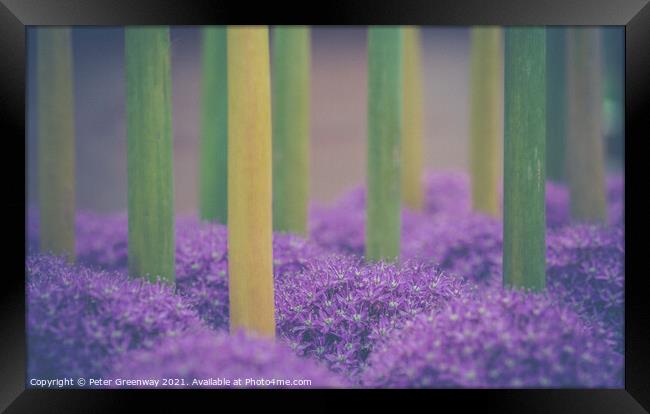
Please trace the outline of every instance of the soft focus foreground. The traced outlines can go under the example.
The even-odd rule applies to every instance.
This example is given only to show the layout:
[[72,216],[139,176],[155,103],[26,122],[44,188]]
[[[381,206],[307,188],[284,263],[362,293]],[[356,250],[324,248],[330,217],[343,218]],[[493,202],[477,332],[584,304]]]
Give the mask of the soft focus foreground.
[[[26,263],[28,314],[29,376],[179,377],[191,385],[194,378],[274,378],[311,379],[310,387],[622,387],[624,249],[622,177],[609,177],[607,193],[610,223],[605,226],[570,223],[567,188],[559,184],[547,184],[547,294],[503,291],[501,287],[502,221],[470,211],[469,178],[462,173],[429,173],[425,181],[425,205],[422,212],[402,211],[402,250],[399,262],[366,264],[361,256],[364,250],[365,188],[357,188],[330,207],[312,206],[309,239],[285,233],[275,233],[272,241],[278,343],[238,334],[229,337],[227,227],[181,216],[176,219],[176,288],[127,277],[127,215],[101,215],[79,211],[76,225],[78,266],[69,265],[62,259],[38,253],[38,215],[28,214],[28,258]],[[279,381],[273,384],[253,381],[249,386],[295,387]],[[224,386],[206,380],[193,386]]]

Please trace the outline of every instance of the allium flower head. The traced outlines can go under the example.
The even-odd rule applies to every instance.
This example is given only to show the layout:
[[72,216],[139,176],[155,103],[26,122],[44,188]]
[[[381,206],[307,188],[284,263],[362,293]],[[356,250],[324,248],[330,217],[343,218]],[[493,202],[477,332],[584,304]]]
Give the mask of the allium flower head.
[[470,182],[468,174],[458,171],[451,171],[447,172],[426,172],[424,179],[425,198],[424,207],[424,211],[429,214],[442,213],[469,213],[471,210],[471,205]]
[[[207,323],[215,329],[227,329],[229,318],[228,269],[227,240],[227,228],[219,224],[201,222],[197,220],[187,219],[178,227],[176,249],[176,268],[177,290]],[[273,237],[273,262],[276,279],[283,274],[304,270],[312,258],[325,254],[324,250],[313,243],[295,235],[284,233],[276,233]]]
[[358,187],[346,194],[331,207],[310,206],[309,230],[310,238],[319,245],[331,251],[347,254],[363,254],[365,243],[365,225],[366,215],[365,211],[366,199],[366,191],[364,187]]
[[565,225],[571,221],[570,216],[569,205],[570,201],[568,188],[564,185],[550,181],[546,183],[545,195],[546,201],[546,226],[549,228],[556,228]]
[[[185,380],[185,386],[178,384],[179,388],[195,387],[202,388],[316,388],[342,387],[348,385],[345,381],[314,361],[298,357],[285,345],[280,342],[245,334],[241,331],[233,335],[223,332],[216,333],[208,329],[201,329],[179,337],[169,338],[158,345],[155,349],[134,351],[118,362],[110,375],[113,378],[176,378]],[[243,381],[240,386],[234,386],[233,381],[239,378]],[[294,380],[309,380],[310,383],[293,383]],[[227,385],[224,380],[230,380]]]
[[624,176],[620,174],[611,174],[606,178],[607,186],[608,214],[608,223],[612,225],[623,225],[625,217],[625,193]]
[[214,328],[228,328],[228,309],[229,305],[228,286],[227,235],[226,227],[222,225],[187,221],[184,226],[178,226],[176,237],[176,281],[177,291],[208,324]]
[[330,256],[313,260],[308,264],[307,269],[301,272],[280,274],[276,279],[276,293],[277,321],[279,333],[299,355],[312,356],[327,362],[332,369],[354,377],[363,365],[375,342],[385,336],[404,321],[422,312],[436,309],[448,301],[463,294],[467,287],[460,279],[443,273],[430,264],[411,260],[400,264],[388,264],[384,263],[364,264],[362,259],[349,256]]
[[[227,229],[224,225],[200,221],[192,216],[181,216],[176,219],[176,281],[177,291],[199,314],[211,326],[217,329],[225,328],[228,324],[228,278]],[[77,245],[77,259],[79,263],[95,268],[127,271],[127,237],[128,231],[126,214],[108,215],[79,212],[76,219]],[[276,233],[273,238],[274,266],[274,274],[303,269],[311,258],[326,253],[321,247],[300,237],[286,233]],[[29,214],[28,241],[32,252],[38,251],[38,214],[33,209]]]
[[470,214],[454,216],[442,213],[431,217],[419,219],[419,225],[413,225],[408,237],[403,238],[402,245],[402,258],[419,258],[433,261],[444,271],[460,275],[475,283],[482,284],[490,284],[501,271],[503,242],[502,241],[503,224],[500,220],[483,214]]
[[[547,289],[559,303],[566,303],[604,335],[615,349],[623,352],[624,274],[624,227],[620,224],[607,227],[591,225],[570,225],[548,230],[546,238]],[[502,282],[502,226],[499,221],[478,215],[468,215],[452,221],[437,217],[422,225],[420,230],[431,237],[414,237],[403,244],[404,256],[427,258],[439,264],[442,270],[460,275],[479,286],[500,286]]]
[[[310,213],[310,237],[319,245],[331,251],[348,254],[364,255],[365,245],[366,197],[366,187],[359,186],[345,194],[332,206],[328,207],[318,206],[312,206]],[[428,173],[425,177],[424,183],[425,189],[425,198],[423,214],[404,209],[402,213],[402,239],[410,239],[412,231],[416,230],[422,222],[432,214],[444,213],[457,215],[470,212],[468,177],[462,173]]]
[[[555,228],[567,225],[572,223],[570,211],[570,192],[566,185],[553,182],[547,182],[546,189],[546,217],[547,227]],[[624,217],[624,179],[622,175],[618,174],[609,174],[606,179],[606,191],[607,213],[608,217],[607,222],[610,225],[619,225],[623,223]]]
[[613,347],[623,353],[624,297],[624,232],[622,224],[611,227],[604,227],[592,225],[569,226],[549,233],[547,237],[547,287],[561,302],[570,304],[576,311],[594,324],[594,329],[598,328],[608,337]]
[[[128,222],[126,213],[112,214],[102,214],[85,211],[77,211],[75,218],[75,232],[77,261],[82,264],[107,270],[125,270],[128,265],[127,261],[128,249],[127,243],[128,233]],[[32,253],[38,253],[39,239],[39,217],[37,209],[30,209],[27,213],[27,233],[28,251]],[[46,254],[49,252],[40,252]]]
[[566,387],[622,387],[623,358],[590,331],[573,311],[540,294],[494,288],[474,296],[463,296],[449,303],[445,309],[431,315],[421,315],[408,322],[403,329],[395,332],[370,355],[368,368],[362,375],[364,385],[373,387],[418,388],[444,388],[467,387],[479,388]]
[[[413,257],[412,248],[404,245],[417,246],[425,243],[436,244],[438,238],[456,237],[462,224],[455,226],[459,220],[490,221],[496,222],[496,220],[484,220],[483,215],[472,212],[468,175],[461,172],[427,173],[424,180],[425,190],[425,201],[423,211],[418,213],[403,209],[401,226],[402,254],[406,257]],[[346,194],[331,207],[312,206],[310,217],[310,237],[318,244],[331,251],[363,255],[365,246],[366,190],[362,185]],[[566,185],[548,182],[546,188],[546,222],[548,228],[556,228],[571,224],[569,205],[569,193]],[[623,223],[624,204],[623,193],[624,184],[623,178],[617,174],[607,178],[607,197],[609,221],[611,225]],[[423,228],[432,220],[438,222],[437,227],[433,229],[435,236],[429,235]],[[452,232],[451,237],[444,233],[445,228]],[[448,221],[446,225],[441,221]]]
[[82,266],[69,266],[62,257],[40,256],[28,256],[26,264],[27,331],[28,353],[28,376],[33,377],[87,377],[105,374],[114,361],[131,349],[150,348],[163,338],[181,335],[184,331],[201,324],[196,315],[168,285],[147,282],[142,279],[131,279],[124,274],[90,269]]

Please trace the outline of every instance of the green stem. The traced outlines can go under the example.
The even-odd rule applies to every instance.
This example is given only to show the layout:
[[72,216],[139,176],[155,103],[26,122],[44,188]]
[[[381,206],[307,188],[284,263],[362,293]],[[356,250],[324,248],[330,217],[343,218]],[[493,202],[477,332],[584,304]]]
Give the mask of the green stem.
[[599,30],[594,28],[570,28],[567,35],[568,41],[567,46],[569,102],[569,118],[567,136],[567,151],[566,168],[570,194],[571,213],[573,218],[579,221],[596,222],[605,222],[607,217],[606,210],[604,163],[604,148],[602,125],[601,73],[600,36]]
[[400,211],[401,196],[400,187],[400,155],[403,89],[402,80],[402,30],[398,27],[369,27],[368,33],[368,178],[366,238],[366,258],[372,261],[384,259],[393,260],[398,257],[400,246],[400,226],[401,222]]
[[622,161],[624,161],[623,153],[624,139],[624,56],[625,46],[624,41],[624,27],[603,27],[603,43],[605,79],[604,109],[606,130],[605,131],[607,139],[612,141],[616,156]]
[[310,113],[310,32],[308,27],[275,27],[273,31],[272,66],[272,96],[273,136],[272,145],[273,167],[273,228],[277,231],[293,232],[306,235],[309,188],[309,157]]
[[504,285],[541,291],[545,286],[545,129],[546,89],[545,85],[546,41],[544,28],[507,28],[505,36],[505,108],[504,143],[504,242],[503,265]]
[[172,122],[169,29],[165,27],[126,27],[125,32],[125,48],[127,103],[127,153],[128,175],[128,253],[129,273],[133,276],[145,276],[152,280],[161,279],[169,283],[174,283],[174,211]]
[[547,131],[547,160],[546,164],[547,172],[547,178],[554,181],[561,182],[565,180],[565,164],[567,109],[566,72],[567,68],[566,57],[566,27],[548,27],[547,32],[547,81],[546,85],[547,101],[546,125]]
[[199,209],[200,219],[214,221],[224,224],[227,222],[227,85],[227,72],[226,27],[210,26],[202,29],[202,114],[201,122]]
[[471,29],[471,136],[470,155],[472,199],[474,209],[494,216],[499,215],[498,183],[499,177],[499,163],[498,144],[501,137],[501,108],[502,74],[501,29],[497,27],[477,27]]
[[40,220],[40,249],[44,252],[66,255],[71,262],[75,260],[75,141],[74,118],[72,51],[70,28],[38,28],[37,33],[38,145],[38,164]]

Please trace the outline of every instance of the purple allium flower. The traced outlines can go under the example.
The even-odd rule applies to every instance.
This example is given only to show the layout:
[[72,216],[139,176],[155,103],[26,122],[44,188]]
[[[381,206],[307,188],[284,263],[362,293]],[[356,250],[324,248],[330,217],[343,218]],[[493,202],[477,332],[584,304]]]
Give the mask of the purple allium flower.
[[[547,251],[547,287],[560,303],[567,303],[587,321],[591,321],[607,337],[614,348],[622,352],[623,348],[624,278],[624,237],[623,224],[607,227],[588,225],[572,225],[549,230],[546,237]],[[499,221],[485,216],[469,215],[452,220],[439,220],[437,216],[419,229],[429,234],[426,238],[415,237],[403,243],[404,257],[419,257],[437,262],[442,270],[460,275],[480,286],[499,286],[502,282],[502,226]]]
[[[363,255],[365,247],[366,195],[366,190],[364,186],[359,186],[345,194],[332,207],[312,206],[310,213],[310,238],[319,245],[331,251],[349,254]],[[411,231],[417,229],[423,220],[428,219],[431,214],[443,213],[456,215],[470,212],[469,189],[468,178],[466,174],[454,172],[436,173],[426,173],[424,181],[425,191],[424,214],[405,209],[402,213],[402,239],[408,239]]]
[[[158,345],[155,349],[134,351],[117,363],[110,378],[150,378],[154,379],[171,378],[184,379],[185,385],[178,384],[178,388],[194,387],[205,388],[318,388],[341,387],[348,385],[344,380],[314,361],[298,357],[285,345],[280,342],[247,335],[240,331],[233,335],[223,332],[216,333],[208,329],[201,329],[181,337],[169,338]],[[239,386],[232,384],[238,377],[243,381]],[[293,383],[294,380],[308,380],[310,383],[300,382]],[[230,380],[229,384],[225,384],[225,380]]]
[[413,261],[396,264],[364,264],[362,259],[349,256],[329,256],[311,261],[303,272],[279,274],[276,280],[276,317],[279,333],[299,355],[312,356],[327,362],[332,369],[354,377],[362,367],[375,341],[385,337],[392,329],[421,312],[434,310],[449,300],[462,294],[468,288],[460,279],[442,273],[431,264]]
[[378,346],[369,359],[369,366],[362,376],[364,385],[375,387],[453,388],[457,387],[490,388],[553,387],[622,387],[623,373],[623,357],[592,333],[572,310],[557,303],[544,295],[499,288],[487,290],[474,296],[463,296],[436,314],[419,316],[391,335],[390,339]]
[[424,212],[432,214],[443,212],[450,213],[469,213],[471,209],[470,181],[467,173],[456,171],[451,172],[427,172],[424,177]]
[[99,271],[80,266],[70,266],[62,258],[37,255],[28,257],[26,261],[27,330],[28,340],[28,376],[33,377],[86,377],[105,374],[115,359],[132,349],[153,347],[162,338],[176,336],[201,323],[195,314],[167,285],[150,283],[140,279],[131,279],[123,273]]
[[591,225],[569,226],[559,230],[550,232],[547,236],[547,283],[549,291],[561,302],[570,304],[577,312],[593,322],[608,338],[614,348],[622,353],[624,334],[624,235],[623,224],[611,227],[603,227]]
[[310,238],[322,247],[335,252],[362,255],[365,247],[365,216],[366,192],[364,187],[358,187],[344,195],[333,207],[310,206],[309,230]]
[[[215,329],[227,328],[229,319],[228,271],[227,242],[227,228],[219,224],[207,223],[192,219],[186,219],[178,227],[176,249],[176,272],[177,290],[208,324]],[[297,236],[285,233],[276,233],[273,237],[273,248],[274,274],[277,278],[280,274],[297,272],[305,268],[312,258],[325,254],[323,250],[311,242]]]
[[196,222],[191,223],[187,221],[184,226],[177,226],[176,241],[176,279],[177,291],[210,326],[217,329],[227,328],[229,300],[228,291],[227,236],[226,226]]
[[[228,327],[228,291],[227,228],[223,225],[199,221],[196,217],[182,216],[176,219],[176,276],[177,292],[184,297],[209,325],[218,329]],[[88,266],[127,272],[127,243],[128,230],[126,214],[108,215],[79,212],[76,217],[77,245],[77,261]],[[274,274],[303,269],[310,258],[326,253],[322,248],[295,235],[275,233],[273,239],[274,261]],[[28,222],[28,235],[29,245],[37,252],[38,240],[38,215],[32,210]]]
[[77,216],[77,249],[80,259],[85,263],[92,266],[98,266],[105,269],[126,269],[128,265],[127,259],[128,251],[127,241],[128,237],[128,219],[126,213],[114,214],[95,214],[88,212],[83,212]]
[[[299,355],[312,355],[327,361],[331,366],[344,371],[355,370],[366,357],[372,341],[381,334],[374,324],[392,326],[401,318],[411,316],[420,310],[431,308],[461,291],[462,284],[459,280],[439,273],[433,266],[411,262],[400,265],[365,265],[360,258],[331,255],[311,242],[291,234],[275,234],[273,239],[276,306],[279,336],[286,338]],[[226,328],[229,320],[228,280],[226,244],[228,235],[224,225],[190,222],[178,230],[176,264],[177,290],[207,323],[216,330]],[[307,328],[308,317],[315,324],[312,331]],[[336,313],[330,322],[328,312]]]
[[[406,209],[402,212],[402,244],[416,244],[428,241],[434,244],[435,240],[432,236],[427,237],[422,228],[430,220],[439,217],[450,222],[447,227],[451,229],[457,220],[462,220],[466,216],[476,214],[471,211],[471,203],[469,187],[469,178],[467,174],[458,172],[446,173],[428,173],[425,177],[425,205],[422,213],[411,212]],[[346,194],[331,207],[312,206],[310,214],[310,237],[319,245],[331,251],[363,255],[365,246],[365,216],[366,193],[365,187],[360,186]],[[548,228],[555,228],[570,224],[569,193],[566,186],[548,181],[546,193],[546,219]],[[607,191],[609,222],[613,224],[622,223],[624,210],[623,189],[624,185],[623,178],[617,174],[607,178]],[[411,258],[410,250],[402,248],[402,253]]]
[[[546,217],[547,227],[553,228],[563,226],[571,223],[570,204],[570,195],[569,190],[566,185],[553,182],[547,182],[546,189]],[[622,175],[618,174],[609,174],[606,179],[606,193],[608,224],[613,225],[622,224],[624,219],[624,179]]]
[[472,281],[479,284],[490,283],[496,274],[500,274],[502,263],[502,251],[503,247],[502,238],[503,225],[501,221],[489,216],[480,214],[452,215],[441,213],[434,216],[419,220],[419,226],[413,225],[412,229],[402,241],[402,258],[419,258],[433,261],[439,265],[442,270],[463,276]]
[[[77,211],[75,218],[75,230],[77,261],[82,264],[93,267],[99,267],[106,270],[125,270],[128,264],[127,259],[128,249],[127,245],[128,231],[128,222],[126,213],[112,214],[102,214],[85,211]],[[37,253],[39,244],[39,217],[37,209],[30,209],[27,214],[27,232],[28,252]]]
[[611,174],[607,176],[608,218],[608,222],[612,225],[624,225],[625,205],[625,194],[624,176],[620,174]]
[[569,189],[564,185],[549,181],[546,184],[545,194],[546,202],[546,226],[549,228],[556,228],[565,225],[571,221],[569,207]]
[[[459,275],[482,287],[501,285],[502,225],[501,220],[469,212],[468,182],[463,174],[432,174],[427,177],[428,189],[427,208],[421,213],[404,210],[402,214],[402,259],[415,261],[395,265],[364,264],[360,257],[364,252],[365,190],[360,188],[352,192],[331,209],[312,208],[311,233],[315,243],[290,234],[275,234],[273,242],[276,303],[278,334],[300,355],[315,356],[334,369],[355,378],[364,365],[374,343],[417,313],[430,311],[456,295],[447,295],[444,284],[465,286],[458,277],[441,274],[440,270]],[[581,226],[562,226],[568,219],[568,197],[562,202],[562,185],[547,193],[547,216],[555,215],[556,229],[548,231],[547,282],[551,296],[561,303],[569,303],[595,333],[604,335],[614,348],[622,351],[623,274],[622,205],[619,213],[610,208],[610,215],[618,215],[620,236],[608,235],[611,229],[583,230]],[[228,324],[227,230],[225,226],[200,222],[196,218],[177,218],[176,241],[177,298],[190,306],[214,329],[224,329]],[[126,270],[127,215],[104,216],[82,212],[77,215],[78,262],[99,267]],[[610,178],[609,199],[622,199],[622,179]],[[38,225],[32,219],[28,223],[28,239],[37,247]],[[427,282],[435,277],[442,279],[432,289],[443,289],[434,295],[425,295]],[[333,255],[327,256],[327,251],[354,253],[358,258]],[[434,194],[442,195],[444,188],[450,188],[451,197],[432,198]],[[422,262],[438,263],[438,269]],[[421,270],[408,270],[412,263]]]
[[[616,350],[623,352],[624,288],[624,227],[620,224],[612,227],[589,225],[565,226],[548,232],[546,237],[547,251],[547,287],[560,303],[567,303],[586,320],[600,326],[600,330]],[[452,273],[456,273],[481,286],[499,286],[502,282],[502,226],[492,219],[467,216],[449,224],[442,223],[430,233],[438,243],[426,241],[416,249],[410,250],[414,257],[430,258],[440,264],[441,269]]]

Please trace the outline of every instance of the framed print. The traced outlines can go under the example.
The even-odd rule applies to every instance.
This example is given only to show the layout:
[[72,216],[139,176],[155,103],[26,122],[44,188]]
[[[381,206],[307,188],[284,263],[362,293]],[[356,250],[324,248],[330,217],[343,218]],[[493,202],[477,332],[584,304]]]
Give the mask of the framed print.
[[0,5],[1,95],[5,158],[8,264],[2,298],[1,407],[9,412],[117,410],[130,398],[150,397],[165,405],[170,397],[231,398],[299,405],[302,410],[335,409],[334,397],[401,407],[404,402],[490,407],[500,412],[648,412],[648,293],[639,259],[641,230],[634,222],[641,212],[640,170],[648,88],[650,7],[645,1],[597,2],[354,2],[314,9],[217,3],[2,0]]

